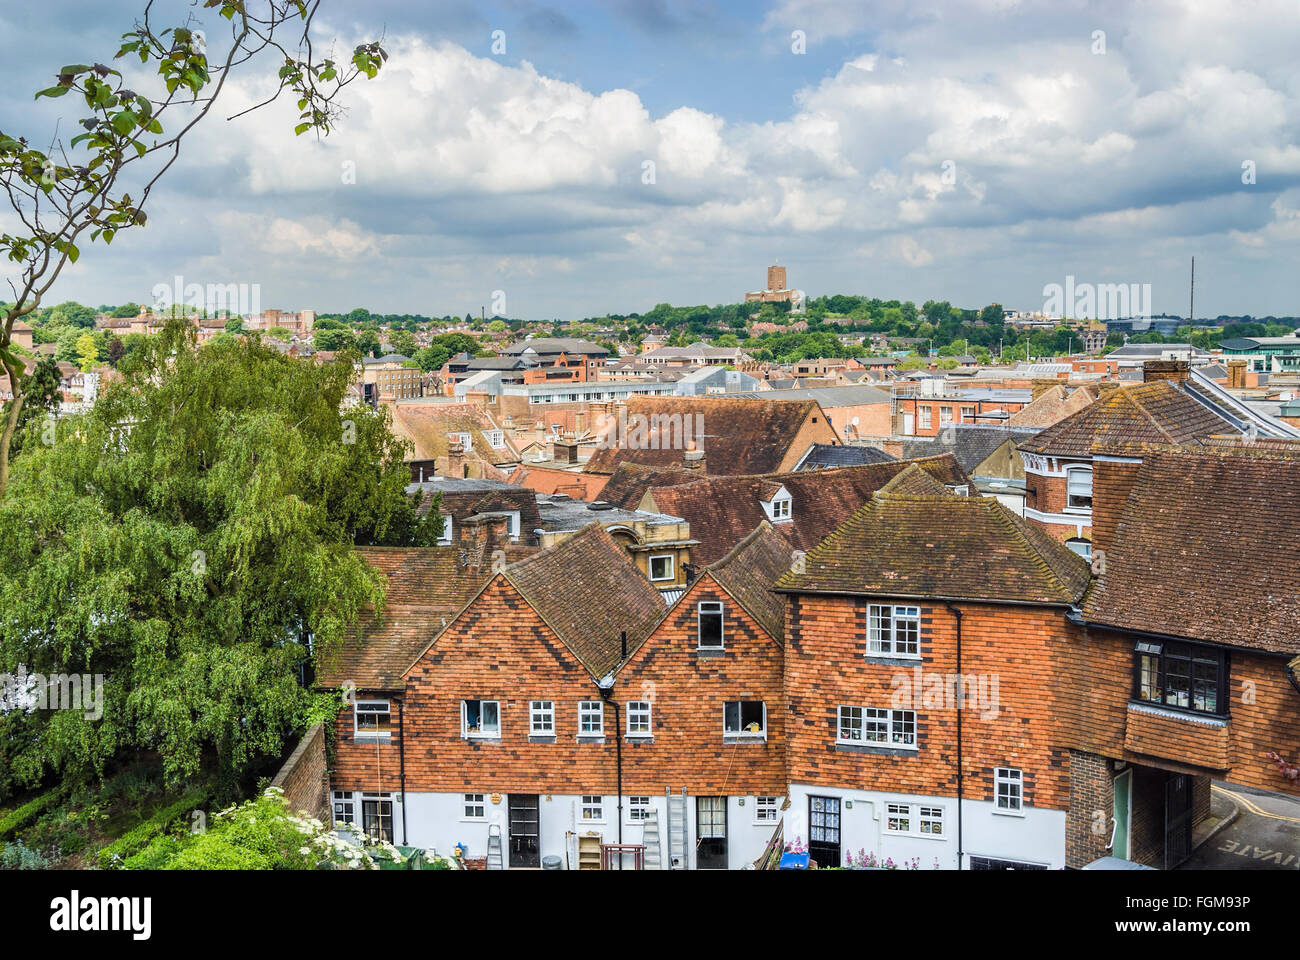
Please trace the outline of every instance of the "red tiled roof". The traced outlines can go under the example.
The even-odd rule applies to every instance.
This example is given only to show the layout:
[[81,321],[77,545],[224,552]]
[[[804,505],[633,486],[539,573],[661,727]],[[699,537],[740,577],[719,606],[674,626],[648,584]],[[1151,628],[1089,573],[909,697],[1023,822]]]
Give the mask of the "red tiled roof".
[[786,573],[774,587],[786,592],[823,592],[884,597],[997,601],[1065,606],[1077,602],[1089,582],[1089,565],[1059,542],[1013,514],[994,499],[945,494],[929,496],[881,491],[804,558],[804,573]]
[[[816,401],[787,401],[749,400],[709,397],[633,397],[627,404],[628,430],[631,435],[634,416],[689,418],[693,434],[696,415],[702,418],[704,441],[696,440],[696,447],[705,451],[709,473],[734,475],[759,474],[779,469],[798,433],[810,416],[824,418]],[[624,446],[598,447],[584,468],[589,473],[612,474],[620,463],[628,462],[665,467],[682,464],[684,451],[680,442],[673,442],[670,429],[653,430],[644,448]],[[684,429],[685,419],[674,419],[674,430],[680,434]]]
[[775,531],[770,523],[764,521],[727,555],[707,568],[707,572],[753,617],[761,624],[774,639],[782,642],[784,635],[784,599],[770,590],[775,581],[789,569],[795,554],[786,538]]
[[[1084,619],[1114,627],[1291,654],[1300,652],[1300,456],[1274,448],[1252,449],[1242,446],[1146,453],[1120,516],[1102,573],[1083,604]],[[1105,477],[1099,472],[1098,489],[1104,489]],[[1111,465],[1101,462],[1096,469],[1104,473]]]
[[1097,399],[1099,395],[1097,388],[1090,386],[1080,387],[1069,393],[1064,385],[1057,385],[1046,391],[1010,417],[1007,423],[1012,426],[1048,427],[1085,408]]
[[1237,433],[1236,428],[1166,380],[1115,388],[1081,410],[1019,444],[1021,451],[1036,454],[1085,457],[1108,450],[1117,442],[1188,443],[1214,434]]
[[664,600],[627,554],[596,521],[565,541],[508,567],[504,575],[595,677],[602,677],[617,665],[621,656],[621,631],[626,631],[629,651],[642,642],[666,613]]
[[792,498],[792,520],[775,525],[795,549],[810,550],[872,497],[873,493],[913,464],[938,479],[940,484],[965,484],[971,481],[950,453],[935,457],[894,461],[848,467],[744,477],[704,477],[689,483],[666,487],[651,487],[645,500],[646,508],[688,520],[692,538],[701,542],[692,551],[692,561],[708,564],[722,557],[768,516],[759,501],[770,497],[778,485],[786,487]]

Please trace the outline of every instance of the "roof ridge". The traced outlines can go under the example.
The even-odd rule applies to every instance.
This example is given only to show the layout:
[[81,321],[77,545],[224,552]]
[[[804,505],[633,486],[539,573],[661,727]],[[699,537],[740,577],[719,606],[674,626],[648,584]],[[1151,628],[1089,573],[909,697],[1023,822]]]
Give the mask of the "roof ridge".
[[722,557],[705,567],[706,571],[716,572],[725,568],[727,564],[734,560],[736,556],[758,538],[764,529],[774,529],[772,524],[765,518],[757,526]]

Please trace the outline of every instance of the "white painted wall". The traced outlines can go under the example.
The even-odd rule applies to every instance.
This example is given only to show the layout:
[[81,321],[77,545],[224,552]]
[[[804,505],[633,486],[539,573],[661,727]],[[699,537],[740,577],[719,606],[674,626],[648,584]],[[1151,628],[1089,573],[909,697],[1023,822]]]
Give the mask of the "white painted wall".
[[[902,794],[795,784],[790,787],[791,808],[785,812],[785,838],[788,843],[798,835],[806,845],[808,838],[808,799],[810,795],[840,798],[841,802],[841,855],[849,851],[857,858],[861,850],[899,863],[919,858],[921,870],[934,869],[936,859],[940,869],[957,869],[957,799],[950,797]],[[968,868],[970,856],[981,856],[1043,864],[1055,870],[1065,866],[1065,812],[1027,807],[1019,817],[1000,814],[991,802],[963,801],[963,846]],[[893,834],[885,830],[885,804],[891,802],[944,807],[944,837]]]
[[[405,801],[406,835],[403,839],[401,793],[393,792],[394,842],[434,850],[438,855],[451,856],[456,843],[467,845],[469,858],[485,857],[490,824],[500,824],[503,837],[503,860],[509,861],[508,795],[501,794],[499,804],[492,804],[490,792],[485,797],[486,819],[465,820],[463,793],[407,792]],[[581,798],[576,795],[543,795],[539,796],[541,856],[559,856],[565,868],[576,867],[569,832],[576,828],[579,833],[597,832],[605,843],[618,843],[617,796],[605,795],[603,822],[578,822]],[[728,869],[742,869],[761,855],[776,826],[772,823],[755,824],[756,801],[752,796],[727,798]],[[662,849],[661,861],[667,866],[667,800],[660,794],[651,796],[651,807],[658,812]],[[630,809],[625,794],[622,843],[633,844],[643,843],[644,823],[628,820]],[[687,797],[691,869],[697,868],[694,852],[697,834],[695,797]],[[361,815],[361,793],[355,793],[358,821]]]

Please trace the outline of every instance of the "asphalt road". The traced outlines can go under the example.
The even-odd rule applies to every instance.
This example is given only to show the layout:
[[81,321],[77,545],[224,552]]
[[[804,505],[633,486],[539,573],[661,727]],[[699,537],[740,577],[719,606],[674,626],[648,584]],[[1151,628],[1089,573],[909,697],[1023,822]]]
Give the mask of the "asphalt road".
[[1241,809],[1238,818],[1199,849],[1178,869],[1189,870],[1300,870],[1300,800],[1251,788],[1215,782],[1212,791],[1212,812],[1219,817],[1228,816],[1233,802]]

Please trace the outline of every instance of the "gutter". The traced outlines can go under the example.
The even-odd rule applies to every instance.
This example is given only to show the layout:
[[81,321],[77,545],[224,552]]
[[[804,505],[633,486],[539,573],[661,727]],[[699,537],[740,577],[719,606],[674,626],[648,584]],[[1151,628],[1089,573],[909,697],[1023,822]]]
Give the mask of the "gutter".
[[[964,795],[962,718],[964,710],[964,691],[963,702],[957,703],[957,817],[958,871],[962,870],[964,857],[963,844],[963,801]],[[946,603],[946,608],[956,617],[956,672],[958,677],[962,677],[962,612],[951,603]]]
[[402,830],[403,846],[408,845],[406,812],[407,806],[404,748],[405,743],[404,728],[404,697],[397,697],[399,730],[399,786],[401,795],[402,815]]

